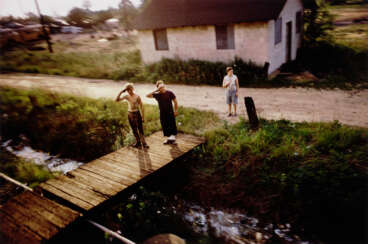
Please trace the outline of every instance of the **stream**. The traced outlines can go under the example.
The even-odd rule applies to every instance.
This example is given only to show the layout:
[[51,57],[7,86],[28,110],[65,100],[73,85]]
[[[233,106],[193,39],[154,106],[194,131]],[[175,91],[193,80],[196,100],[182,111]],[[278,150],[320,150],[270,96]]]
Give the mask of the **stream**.
[[251,243],[271,243],[277,240],[282,243],[308,244],[312,242],[302,240],[301,237],[292,231],[292,227],[289,223],[281,224],[263,223],[258,219],[236,211],[212,209],[206,211],[205,209],[197,205],[191,205],[183,216],[184,220],[193,227],[193,229],[196,233],[208,236],[211,235],[224,241],[227,243],[236,243],[240,244]]
[[[306,241],[292,231],[292,226],[288,223],[282,224],[262,223],[256,218],[252,217],[240,212],[230,210],[206,209],[198,205],[187,203],[182,199],[183,206],[179,209],[172,206],[161,206],[162,210],[171,208],[174,214],[178,216],[188,227],[190,231],[201,237],[208,236],[220,243],[235,243],[239,244],[256,243],[272,243],[276,240],[282,243],[308,244],[313,242]],[[23,158],[38,165],[43,165],[53,172],[58,171],[64,174],[79,167],[84,163],[69,159],[60,158],[56,155],[50,155],[42,151],[36,150],[29,146],[29,141],[25,136],[21,135],[19,137],[5,141],[1,141],[0,146],[18,157]],[[116,230],[124,235],[123,231]],[[134,193],[131,198],[134,197]]]
[[65,174],[66,173],[80,167],[83,163],[75,161],[70,159],[60,158],[57,156],[53,155],[34,149],[29,146],[28,139],[23,135],[19,135],[19,137],[14,139],[10,139],[5,141],[1,141],[1,147],[5,149],[9,152],[18,157],[23,158],[28,161],[31,161],[38,165],[43,165],[53,172],[59,171]]

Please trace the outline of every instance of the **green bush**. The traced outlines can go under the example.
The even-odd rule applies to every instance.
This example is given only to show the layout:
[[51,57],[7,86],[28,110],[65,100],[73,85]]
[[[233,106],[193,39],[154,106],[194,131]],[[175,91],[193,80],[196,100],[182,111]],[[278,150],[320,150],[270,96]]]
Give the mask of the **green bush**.
[[146,66],[145,76],[147,80],[154,81],[160,79],[164,80],[168,83],[200,84],[202,84],[221,86],[224,75],[226,75],[225,67],[230,66],[234,67],[234,72],[238,77],[241,86],[244,86],[253,84],[260,80],[265,78],[263,68],[251,62],[245,62],[237,57],[235,60],[229,63],[213,62],[197,60],[191,59],[193,60],[184,61],[180,59],[168,59],[164,58],[159,62]]

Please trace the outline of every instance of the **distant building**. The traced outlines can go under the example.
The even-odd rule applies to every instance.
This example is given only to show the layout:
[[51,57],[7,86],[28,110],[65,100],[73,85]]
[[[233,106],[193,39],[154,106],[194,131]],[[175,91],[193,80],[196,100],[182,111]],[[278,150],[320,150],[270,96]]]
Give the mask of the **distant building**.
[[111,19],[107,19],[105,22],[105,24],[111,28],[119,28],[119,19],[113,18],[109,18]]
[[62,26],[61,29],[61,33],[70,34],[77,34],[83,32],[83,28],[82,27],[72,26]]
[[260,65],[269,64],[268,74],[274,72],[284,63],[296,58],[297,49],[301,46],[303,10],[302,0],[152,0],[136,19],[135,24],[138,33],[142,58],[145,63],[151,63],[159,61],[163,58],[198,59],[202,60],[227,62],[233,60],[236,55],[246,61],[250,60]]

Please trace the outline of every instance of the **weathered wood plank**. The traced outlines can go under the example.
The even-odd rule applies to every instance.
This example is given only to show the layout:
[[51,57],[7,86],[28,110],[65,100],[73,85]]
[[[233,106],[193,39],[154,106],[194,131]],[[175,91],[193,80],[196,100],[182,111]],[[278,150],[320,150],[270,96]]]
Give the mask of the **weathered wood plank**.
[[97,166],[93,163],[88,163],[88,164],[82,166],[80,169],[87,170],[91,172],[97,173],[102,176],[110,179],[126,187],[130,186],[132,184],[136,182],[132,180],[123,175],[117,173],[108,168],[100,166]]
[[[105,193],[105,191],[103,188],[101,191],[98,189],[98,185],[94,183],[92,185],[91,182],[85,183],[79,179],[80,180],[74,179],[76,178],[71,178],[67,176],[63,176],[63,177],[59,179],[63,181],[62,182],[69,184],[83,191],[85,191],[92,195],[96,200],[97,201],[103,201],[109,199],[112,195]],[[105,187],[104,187],[105,189],[107,188]]]
[[41,184],[40,187],[41,188],[46,191],[51,193],[64,199],[85,210],[88,210],[94,207],[92,204],[72,195],[51,185],[48,185],[47,182]]
[[47,211],[54,214],[67,221],[73,220],[77,218],[82,215],[80,213],[69,208],[59,204],[46,198],[32,192],[28,191],[27,191],[20,195],[25,201],[30,203],[31,204],[36,204],[41,207]]
[[39,217],[43,218],[57,227],[59,228],[63,228],[68,224],[74,220],[72,219],[68,221],[52,213],[51,213],[41,206],[37,204],[38,199],[32,199],[36,201],[33,202],[32,200],[25,198],[15,198],[11,200],[14,201],[19,205],[22,206],[23,211],[25,208],[25,214],[41,216]]
[[[163,163],[161,162],[168,162],[172,161],[172,157],[170,155],[164,154],[160,156],[161,157],[157,159],[152,162],[157,166],[159,166]],[[127,160],[133,159],[133,161],[135,156],[135,158],[140,157],[135,155],[130,152],[126,153],[122,151],[119,151],[119,153],[125,153],[125,155],[123,155],[123,157],[129,159]],[[146,154],[147,152],[148,156],[150,156],[153,151],[154,153],[154,150],[148,150],[148,151],[144,153]],[[144,154],[141,155],[144,156]]]
[[95,206],[102,202],[103,201],[107,199],[103,197],[102,196],[95,193],[89,189],[85,188],[82,186],[77,182],[69,182],[67,178],[68,177],[63,176],[58,179],[55,179],[47,181],[46,184],[53,186],[69,194],[79,198],[85,201],[90,203]]
[[84,176],[88,177],[92,179],[95,179],[105,184],[110,188],[116,190],[114,189],[119,189],[121,188],[121,184],[114,181],[106,177],[104,177],[97,173],[82,169],[83,168],[78,168],[78,169],[71,171],[67,174],[69,174],[77,176]]
[[100,192],[104,194],[110,195],[110,197],[113,196],[119,192],[121,187],[115,187],[108,183],[109,182],[104,182],[95,177],[93,177],[81,174],[77,172],[69,172],[66,177],[70,177],[76,181],[80,182],[85,185],[90,185],[95,189]]
[[21,223],[18,223],[18,220],[15,219],[5,213],[1,211],[1,207],[0,210],[0,243],[18,244],[19,243],[36,244],[41,243],[42,239],[43,238],[31,230]]
[[98,160],[92,165],[90,166],[97,167],[101,167],[107,170],[112,171],[119,174],[119,175],[124,176],[129,179],[133,182],[137,182],[140,178],[139,174],[135,173],[137,172],[125,170],[124,168],[121,168],[114,164],[109,161],[102,161]]
[[29,211],[22,206],[11,200],[6,202],[6,204],[0,210],[10,216],[17,221],[15,222],[25,226],[42,237],[47,240],[57,233],[60,230],[56,226],[49,222],[45,219],[40,217]]
[[[87,169],[83,168],[78,168],[77,173],[85,174],[91,176],[91,177],[95,177],[100,180],[107,183],[111,188],[121,191],[121,189],[125,189],[127,186],[114,180],[115,179],[110,178],[110,175],[102,175],[95,171],[93,172]],[[75,172],[74,170],[73,173]]]
[[[139,177],[140,175],[140,171],[142,170],[146,170],[148,169],[144,167],[148,167],[151,166],[152,169],[152,161],[148,161],[134,162],[130,161],[122,162],[115,158],[110,157],[108,161],[109,162],[129,172],[132,172],[133,174],[137,174],[137,172]],[[156,168],[157,167],[160,165],[155,164]]]

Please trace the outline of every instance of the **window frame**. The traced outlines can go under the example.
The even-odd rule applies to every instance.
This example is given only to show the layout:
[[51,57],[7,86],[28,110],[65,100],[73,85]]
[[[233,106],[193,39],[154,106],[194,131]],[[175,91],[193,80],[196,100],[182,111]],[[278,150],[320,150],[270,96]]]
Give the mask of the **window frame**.
[[274,35],[275,42],[274,44],[276,45],[282,42],[282,34],[283,30],[282,32],[283,27],[282,29],[283,24],[282,17],[281,17],[276,20],[275,21],[275,31]]
[[[169,45],[167,35],[167,29],[165,28],[163,29],[155,29],[153,30],[153,34],[155,46],[155,50],[158,51],[168,51],[169,49]],[[165,43],[164,44],[164,45],[161,44]]]
[[235,42],[234,25],[230,24],[228,25],[215,25],[216,48],[218,50],[228,50],[235,49]]

